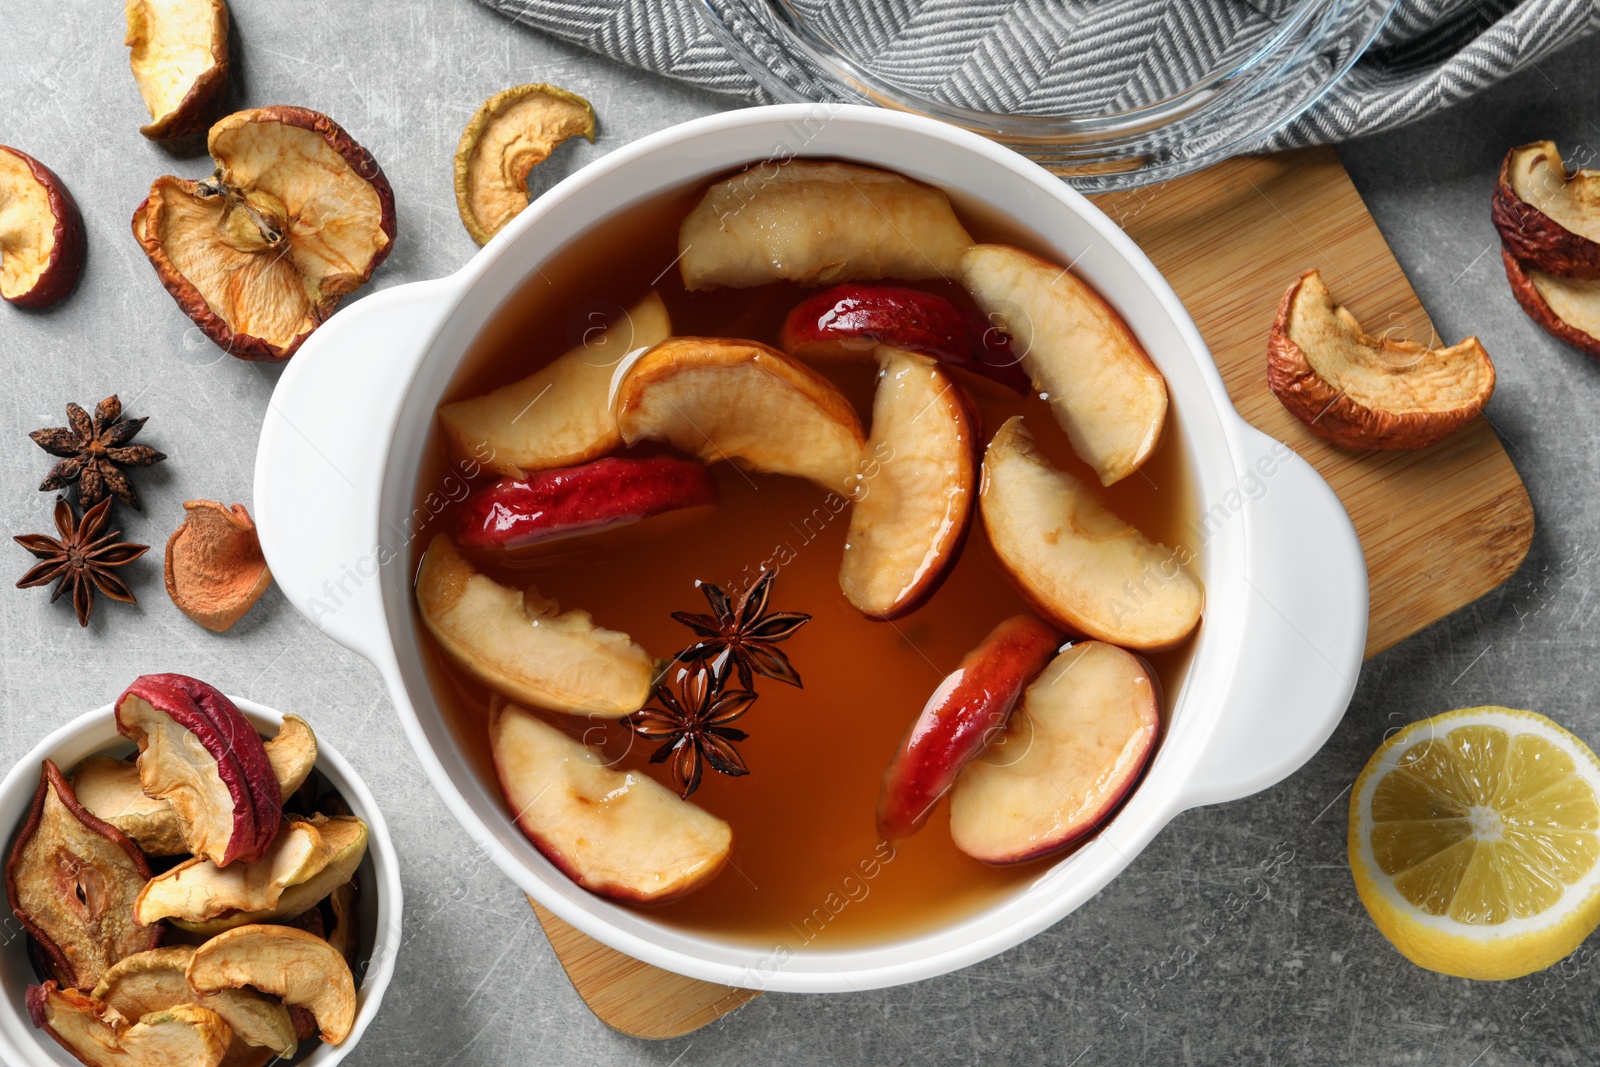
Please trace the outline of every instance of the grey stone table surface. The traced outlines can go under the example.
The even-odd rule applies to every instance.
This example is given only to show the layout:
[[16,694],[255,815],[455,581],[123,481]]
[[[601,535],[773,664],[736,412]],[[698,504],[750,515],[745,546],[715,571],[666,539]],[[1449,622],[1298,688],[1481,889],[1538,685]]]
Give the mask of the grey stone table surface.
[[[380,1016],[348,1064],[962,1063],[1071,1064],[1276,1062],[1493,1065],[1592,1062],[1600,1055],[1600,970],[1584,957],[1540,975],[1505,984],[1475,984],[1420,971],[1378,935],[1355,896],[1345,858],[1345,791],[1386,730],[1449,708],[1485,703],[1537,708],[1600,744],[1600,661],[1595,654],[1600,366],[1544,336],[1520,314],[1504,283],[1486,210],[1493,173],[1506,146],[1548,135],[1569,151],[1600,143],[1600,48],[1590,41],[1419,125],[1344,146],[1342,155],[1446,341],[1476,332],[1497,358],[1501,383],[1489,411],[1536,503],[1539,531],[1526,565],[1501,589],[1369,663],[1341,728],[1311,764],[1277,787],[1243,801],[1180,815],[1113,885],[1047,933],[986,963],[922,984],[848,996],[765,996],[709,1029],[661,1045],[626,1039],[597,1022],[575,994],[520,893],[463,840],[414,759],[373,669],[317,632],[274,590],[229,634],[210,635],[183,618],[164,596],[158,554],[188,498],[250,502],[255,441],[278,370],[225,357],[178,313],[128,233],[129,216],[156,174],[204,175],[203,158],[174,158],[136,134],[145,117],[127,66],[119,9],[103,0],[4,1],[0,33],[0,141],[34,153],[63,175],[81,203],[92,245],[81,287],[53,311],[0,310],[0,526],[6,535],[50,529],[50,495],[34,490],[50,461],[24,435],[62,421],[64,405],[119,393],[132,414],[152,417],[144,437],[172,458],[143,476],[144,513],[123,512],[127,534],[158,549],[132,569],[140,606],[103,605],[86,633],[41,591],[0,591],[0,766],[9,766],[60,721],[110,701],[136,673],[186,671],[273,706],[304,713],[357,765],[390,819],[407,889],[403,950]],[[566,150],[547,167],[557,175],[650,131],[737,104],[629,70],[508,23],[467,0],[231,0],[242,49],[236,63],[237,104],[296,103],[332,114],[377,156],[395,187],[400,238],[373,289],[448,274],[474,253],[452,203],[450,160],[461,128],[479,101],[509,84],[548,80],[588,96],[604,124],[599,143]],[[29,559],[6,538],[0,556],[20,576]]]

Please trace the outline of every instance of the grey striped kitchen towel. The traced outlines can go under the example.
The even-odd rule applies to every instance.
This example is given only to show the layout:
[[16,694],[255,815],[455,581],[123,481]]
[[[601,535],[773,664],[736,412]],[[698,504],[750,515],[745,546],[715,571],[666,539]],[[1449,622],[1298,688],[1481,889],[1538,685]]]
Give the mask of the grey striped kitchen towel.
[[[1235,42],[1259,36],[1259,25],[1292,6],[1291,0],[870,0],[844,5],[833,0],[787,0],[794,9],[827,28],[855,54],[891,55],[900,83],[915,86],[920,76],[932,98],[951,104],[1024,114],[1098,102],[1109,108],[1153,98],[1197,64],[1193,49],[1212,50],[1200,63],[1227,57]],[[1261,147],[1279,148],[1334,142],[1402,124],[1456,103],[1600,28],[1600,0],[1399,0],[1389,20],[1350,72],[1334,89]],[[709,30],[702,12],[708,2],[722,10],[738,7],[727,0],[480,0],[521,22],[618,60],[712,90],[762,102],[771,98]],[[802,67],[774,67],[791,97],[845,99]],[[1137,56],[1120,71],[1106,59],[1120,53]],[[1162,47],[1162,37],[1186,42],[1183,50]],[[1098,5],[1091,21],[1076,16],[1089,4]],[[1092,22],[1093,36],[1073,32]]]

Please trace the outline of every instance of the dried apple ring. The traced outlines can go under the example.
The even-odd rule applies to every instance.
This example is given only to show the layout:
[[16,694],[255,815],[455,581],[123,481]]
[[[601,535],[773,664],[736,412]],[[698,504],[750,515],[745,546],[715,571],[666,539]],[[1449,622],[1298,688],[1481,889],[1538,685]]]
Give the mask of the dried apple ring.
[[483,245],[530,203],[526,180],[533,167],[547,160],[554,148],[575,135],[595,140],[596,125],[592,107],[585,98],[548,84],[526,84],[499,92],[483,103],[463,131],[455,158],[454,182],[458,209],[466,229],[476,243]]

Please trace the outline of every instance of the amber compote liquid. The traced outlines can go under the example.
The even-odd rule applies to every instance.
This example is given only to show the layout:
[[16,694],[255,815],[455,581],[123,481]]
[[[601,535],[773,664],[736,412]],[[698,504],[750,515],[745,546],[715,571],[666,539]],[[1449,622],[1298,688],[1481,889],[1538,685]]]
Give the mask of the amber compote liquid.
[[[751,772],[735,779],[708,770],[692,800],[733,825],[731,862],[715,881],[679,901],[647,908],[656,920],[724,938],[774,947],[834,949],[911,935],[974,912],[1038,877],[1053,859],[998,869],[970,859],[952,845],[944,801],[920,833],[891,847],[878,839],[874,817],[881,776],[903,734],[945,675],[1000,621],[1028,609],[999,565],[976,516],[961,555],[938,591],[917,611],[891,622],[868,621],[846,602],[837,582],[850,512],[839,497],[805,481],[744,471],[725,463],[714,468],[722,499],[713,511],[654,519],[625,529],[555,542],[524,561],[478,560],[482,571],[508,586],[533,586],[566,609],[583,608],[600,626],[625,632],[654,655],[665,658],[693,643],[694,635],[670,614],[708,610],[696,580],[713,582],[736,594],[766,567],[779,567],[769,608],[810,613],[813,619],[782,647],[803,679],[803,689],[757,676],[758,699],[738,725],[750,736],[738,746]],[[686,292],[676,267],[678,223],[704,190],[701,184],[626,209],[543,264],[485,326],[443,400],[474,397],[536,371],[655,288],[668,305],[675,334],[749,338],[776,346],[784,316],[809,291],[783,283],[745,290]],[[1155,540],[1194,547],[1186,529],[1195,512],[1175,427],[1168,425],[1163,444],[1140,471],[1101,493],[1107,505]],[[435,693],[461,747],[494,789],[486,731],[491,692],[452,664],[418,625]],[[1098,480],[1074,455],[1044,402],[958,373],[975,397],[987,438],[1006,418],[1021,413],[1047,456],[1098,490]],[[603,748],[623,767],[645,771],[671,787],[664,766],[646,764],[654,747],[619,723],[551,714],[546,719]],[[859,364],[817,366],[853,401],[868,426],[876,368],[865,355]],[[459,471],[434,432],[417,491],[421,502]],[[1149,659],[1167,694],[1176,694],[1193,640]],[[455,530],[456,506],[437,513],[414,543],[417,559],[433,533]],[[964,216],[974,237],[1027,245],[1027,237]],[[969,303],[951,283],[913,284]]]

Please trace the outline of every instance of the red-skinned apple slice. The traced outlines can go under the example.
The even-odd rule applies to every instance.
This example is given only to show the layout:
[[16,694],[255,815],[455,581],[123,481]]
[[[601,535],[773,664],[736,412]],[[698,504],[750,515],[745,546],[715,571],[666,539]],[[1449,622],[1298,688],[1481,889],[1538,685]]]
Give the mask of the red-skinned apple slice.
[[[180,821],[167,801],[144,795],[137,764],[98,756],[81,761],[72,771],[73,786],[83,807],[130,837],[146,855],[167,856],[188,854]],[[318,750],[314,733],[303,718],[288,713],[277,735],[263,744],[285,804],[309,776],[315,764]]]
[[419,568],[416,583],[417,602],[425,624],[449,657],[486,685],[505,696],[551,710],[602,717],[623,717],[639,709],[649,697],[655,670],[651,656],[625,634],[597,627],[585,611],[564,612],[532,588],[523,591],[503,586],[476,571],[446,534],[433,538]]
[[1199,622],[1204,597],[1200,586],[1183,568],[1184,554],[1154,542],[1106,508],[1091,489],[1051,465],[1038,451],[1020,416],[1001,426],[985,452],[979,508],[995,554],[1019,588],[1042,613],[1067,629],[1126,647],[1149,651],[1171,647],[1185,638]]
[[1071,844],[1100,825],[1133,786],[1154,748],[1160,725],[1155,689],[1145,665],[1129,652],[1101,642],[1089,641],[1074,645],[1057,656],[1029,687],[1004,732],[985,756],[969,764],[957,779],[951,795],[951,835],[958,848],[982,862],[1003,865],[1037,858]]
[[683,799],[639,771],[616,769],[597,752],[517,706],[500,706],[491,712],[490,741],[499,783],[516,823],[542,853],[578,885],[603,896],[637,902],[659,902],[674,899],[705,885],[721,871],[731,850],[732,832],[727,823]]
[[791,355],[807,360],[868,358],[879,344],[932,356],[942,362],[991,379],[1022,395],[1030,391],[1031,383],[1018,364],[1006,334],[972,312],[965,312],[946,297],[920,290],[894,286],[845,283],[807,298],[790,311],[782,329],[780,346]]
[[1600,360],[1600,279],[1564,277],[1539,271],[1517,261],[1509,250],[1502,250],[1503,262],[1513,295],[1528,316],[1549,334]]
[[617,449],[623,443],[610,405],[613,373],[629,353],[666,341],[672,330],[666,306],[657,293],[652,292],[605,329],[589,332],[582,343],[534,374],[479,397],[443,405],[438,413],[445,443],[456,460],[516,478],[527,472],[581,464]]
[[463,503],[457,525],[457,543],[464,549],[479,551],[522,549],[544,542],[595,532],[682,509],[714,506],[718,499],[717,483],[703,464],[675,457],[658,456],[646,458],[608,457],[582,465],[533,473],[522,479],[507,478],[473,492]]
[[34,158],[14,148],[0,145],[0,298],[22,307],[43,308],[63,298],[75,284],[83,266],[86,233],[79,209],[59,176]]
[[830,381],[783,353],[754,341],[680,336],[659,344],[635,360],[621,376],[613,403],[622,438],[629,446],[643,440],[663,441],[706,462],[729,460],[759,471],[806,478],[831,491],[852,496],[865,441],[860,422],[851,404]]
[[144,857],[126,836],[86,811],[78,801],[71,786],[53,762],[47,760],[41,766],[40,783],[28,815],[12,847],[6,867],[6,890],[12,913],[39,945],[53,975],[69,985],[92,988],[106,969],[121,958],[158,946],[162,931],[137,926],[132,904],[152,873]]
[[178,817],[185,842],[191,852],[224,867],[235,860],[254,863],[273,842],[281,821],[282,791],[262,742],[247,718],[224,694],[203,681],[179,674],[153,674],[138,677],[115,703],[118,730],[138,744],[141,784],[146,795],[167,800]]
[[1512,148],[1505,157],[1493,194],[1491,216],[1507,252],[1527,266],[1540,272],[1572,278],[1600,278],[1600,171],[1586,170],[1567,172],[1555,142],[1543,141]]
[[840,281],[886,278],[917,279],[956,276],[961,254],[972,242],[942,191],[883,170],[832,161],[794,160],[759,164],[713,185],[679,228],[680,268],[686,289],[756,286],[782,280],[825,286]]
[[938,687],[903,738],[883,776],[877,811],[877,830],[884,840],[894,841],[916,833],[968,763],[981,754],[1004,727],[1025,687],[1045,667],[1061,640],[1057,631],[1032,616],[1018,615],[999,624]]
[[979,245],[968,251],[962,259],[962,279],[981,309],[1010,334],[1024,370],[1048,400],[1058,423],[1067,433],[1076,453],[1095,470],[1103,485],[1111,485],[1136,470],[1158,446],[1168,404],[1165,381],[1119,314],[1097,293],[1068,269],[1007,245]]
[[938,588],[966,538],[976,489],[979,418],[968,397],[930,357],[885,347],[878,349],[880,372],[875,395],[869,451],[882,459],[879,472],[854,499],[840,576],[841,589],[857,609],[871,618],[893,619],[915,609]]

